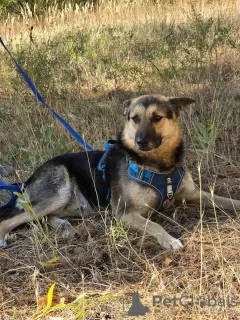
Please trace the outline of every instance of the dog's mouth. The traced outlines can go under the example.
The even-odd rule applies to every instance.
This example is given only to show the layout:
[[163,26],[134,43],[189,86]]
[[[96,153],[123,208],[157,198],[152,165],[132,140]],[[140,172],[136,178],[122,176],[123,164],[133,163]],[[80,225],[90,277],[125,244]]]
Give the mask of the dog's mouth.
[[143,151],[145,152],[150,151],[157,148],[161,145],[162,141],[162,137],[159,137],[155,143],[152,141],[146,141],[145,139],[145,141],[137,139],[135,141],[135,145],[136,149],[141,150],[139,151]]
[[139,145],[137,143],[135,144],[136,148],[137,149],[141,151],[150,151],[154,149],[156,147],[154,147],[150,145],[143,146]]
[[156,145],[155,145],[152,143],[140,144],[136,142],[135,141],[135,146],[137,150],[145,152],[149,151],[153,151],[152,150],[157,148],[162,144],[160,143]]

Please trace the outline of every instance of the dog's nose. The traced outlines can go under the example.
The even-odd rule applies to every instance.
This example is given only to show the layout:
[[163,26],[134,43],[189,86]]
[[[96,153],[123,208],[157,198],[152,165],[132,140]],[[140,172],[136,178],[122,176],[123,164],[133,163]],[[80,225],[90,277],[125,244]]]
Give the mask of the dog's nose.
[[147,139],[137,138],[136,141],[138,147],[143,148],[147,147],[147,146],[149,142]]

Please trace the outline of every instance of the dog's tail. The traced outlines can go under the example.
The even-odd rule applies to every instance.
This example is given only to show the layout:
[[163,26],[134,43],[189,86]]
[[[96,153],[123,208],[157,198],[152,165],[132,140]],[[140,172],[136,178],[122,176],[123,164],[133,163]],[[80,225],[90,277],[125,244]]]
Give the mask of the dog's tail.
[[22,212],[22,210],[20,210],[17,208],[16,207],[16,198],[9,206],[0,208],[0,222],[4,220],[10,219],[11,218]]

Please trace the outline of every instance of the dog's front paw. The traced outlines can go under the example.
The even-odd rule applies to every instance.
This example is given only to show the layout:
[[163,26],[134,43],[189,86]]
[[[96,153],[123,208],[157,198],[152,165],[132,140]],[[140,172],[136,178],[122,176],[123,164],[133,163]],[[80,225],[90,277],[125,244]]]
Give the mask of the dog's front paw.
[[7,243],[6,242],[4,239],[0,239],[0,248],[6,248],[7,247]]
[[183,248],[183,245],[181,241],[180,240],[170,236],[166,239],[165,237],[164,241],[159,241],[160,245],[164,248],[168,250],[179,250]]
[[171,242],[170,243],[170,249],[174,250],[178,250],[182,249],[184,245],[182,243],[179,239],[175,239]]

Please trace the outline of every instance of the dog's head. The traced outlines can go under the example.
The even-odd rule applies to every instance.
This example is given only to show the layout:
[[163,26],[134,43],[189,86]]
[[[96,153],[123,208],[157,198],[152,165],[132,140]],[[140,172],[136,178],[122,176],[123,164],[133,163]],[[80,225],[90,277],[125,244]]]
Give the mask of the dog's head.
[[127,117],[127,121],[124,128],[122,136],[123,141],[126,146],[138,153],[144,152],[148,152],[160,147],[163,143],[167,147],[172,148],[179,143],[182,138],[182,132],[181,127],[178,121],[178,117],[182,109],[186,106],[194,102],[194,100],[190,98],[171,98],[158,95],[145,95],[137,98],[128,100],[124,102],[124,113]]

